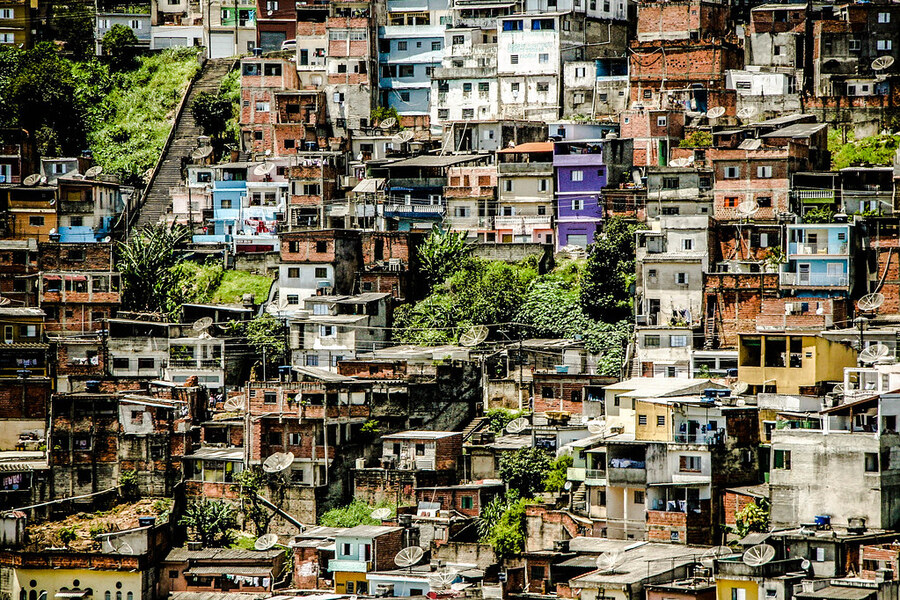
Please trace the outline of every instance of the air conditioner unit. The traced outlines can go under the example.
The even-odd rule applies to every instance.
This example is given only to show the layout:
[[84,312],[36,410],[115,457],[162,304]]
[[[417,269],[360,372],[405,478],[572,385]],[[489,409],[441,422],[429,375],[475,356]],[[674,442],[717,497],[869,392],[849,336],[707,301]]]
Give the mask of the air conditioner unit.
[[389,597],[393,596],[394,592],[394,584],[384,584],[380,583],[375,586],[375,597]]

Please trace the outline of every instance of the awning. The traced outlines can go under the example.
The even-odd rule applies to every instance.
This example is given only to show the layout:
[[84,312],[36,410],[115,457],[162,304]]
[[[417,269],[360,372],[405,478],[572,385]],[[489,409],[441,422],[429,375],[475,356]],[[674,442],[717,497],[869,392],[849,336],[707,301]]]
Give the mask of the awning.
[[49,281],[57,281],[61,280],[61,277],[56,275],[46,275],[45,277],[44,275],[44,280]]
[[353,193],[374,193],[384,188],[385,179],[381,178],[365,178],[356,185],[352,190]]
[[87,277],[83,275],[68,275],[64,278],[68,281],[87,281]]

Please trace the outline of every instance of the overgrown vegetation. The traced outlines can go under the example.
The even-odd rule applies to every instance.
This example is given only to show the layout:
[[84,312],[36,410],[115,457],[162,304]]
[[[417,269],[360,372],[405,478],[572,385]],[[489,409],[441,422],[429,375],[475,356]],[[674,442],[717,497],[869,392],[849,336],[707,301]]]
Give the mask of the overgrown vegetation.
[[524,413],[521,411],[512,410],[503,408],[494,408],[487,411],[486,416],[488,420],[488,426],[491,431],[499,433],[512,421],[517,418],[521,417]]
[[374,509],[383,507],[394,508],[391,504],[383,501],[375,506],[370,506],[363,501],[355,498],[351,503],[345,506],[332,509],[323,513],[319,519],[319,525],[329,527],[354,527],[358,525],[380,525],[381,522],[371,517],[371,514]]
[[764,499],[760,499],[756,502],[748,504],[735,514],[735,531],[741,539],[750,533],[755,532],[764,532],[768,531],[769,519],[769,505]]
[[515,490],[523,497],[530,497],[537,493],[544,491],[544,480],[551,467],[551,457],[545,450],[534,447],[523,447],[516,451],[503,453],[500,459],[498,473],[500,477],[507,485],[508,489]]
[[867,137],[854,141],[852,130],[847,133],[847,143],[843,142],[843,135],[841,131],[833,129],[829,131],[828,146],[831,156],[833,169],[842,169],[850,166],[867,165],[875,165],[888,166],[892,164],[896,152],[900,144],[900,135],[880,135]]
[[517,490],[510,490],[504,495],[497,496],[483,508],[479,516],[478,525],[479,540],[483,543],[490,544],[499,557],[506,557],[521,553],[525,550],[526,528],[526,507],[535,501],[522,497]]
[[186,527],[196,540],[200,541],[206,548],[217,548],[230,546],[234,539],[234,531],[238,525],[236,515],[231,505],[226,502],[203,499],[188,503],[179,524]]
[[125,242],[118,242],[116,246],[116,264],[121,276],[123,308],[134,311],[168,313],[173,312],[178,306],[179,297],[174,292],[179,288],[178,267],[184,260],[184,255],[178,252],[178,248],[189,239],[189,233],[186,227],[177,225],[170,227],[158,225],[146,227],[135,233]]
[[572,466],[574,461],[572,456],[568,454],[562,454],[553,461],[544,478],[544,490],[550,492],[558,492],[562,490],[568,478],[568,469]]
[[683,148],[704,147],[708,147],[712,145],[712,136],[710,132],[702,131],[697,130],[692,132],[682,140],[679,143],[679,147]]

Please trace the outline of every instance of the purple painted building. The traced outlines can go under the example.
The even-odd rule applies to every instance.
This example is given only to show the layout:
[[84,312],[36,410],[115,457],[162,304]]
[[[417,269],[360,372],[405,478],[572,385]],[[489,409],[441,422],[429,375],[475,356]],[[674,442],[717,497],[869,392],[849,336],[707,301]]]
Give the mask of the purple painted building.
[[600,229],[602,221],[602,205],[601,198],[602,190],[607,184],[607,167],[604,161],[604,142],[600,140],[581,140],[579,141],[559,141],[554,144],[553,162],[556,178],[557,220],[557,247],[572,246],[584,247],[593,242],[595,233]]

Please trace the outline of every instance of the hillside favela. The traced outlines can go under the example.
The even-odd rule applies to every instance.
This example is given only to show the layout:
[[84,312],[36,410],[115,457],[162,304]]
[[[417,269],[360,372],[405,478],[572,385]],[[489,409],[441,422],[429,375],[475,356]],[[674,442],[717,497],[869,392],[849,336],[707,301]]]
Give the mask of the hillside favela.
[[0,600],[900,600],[900,59],[900,0],[0,0]]

